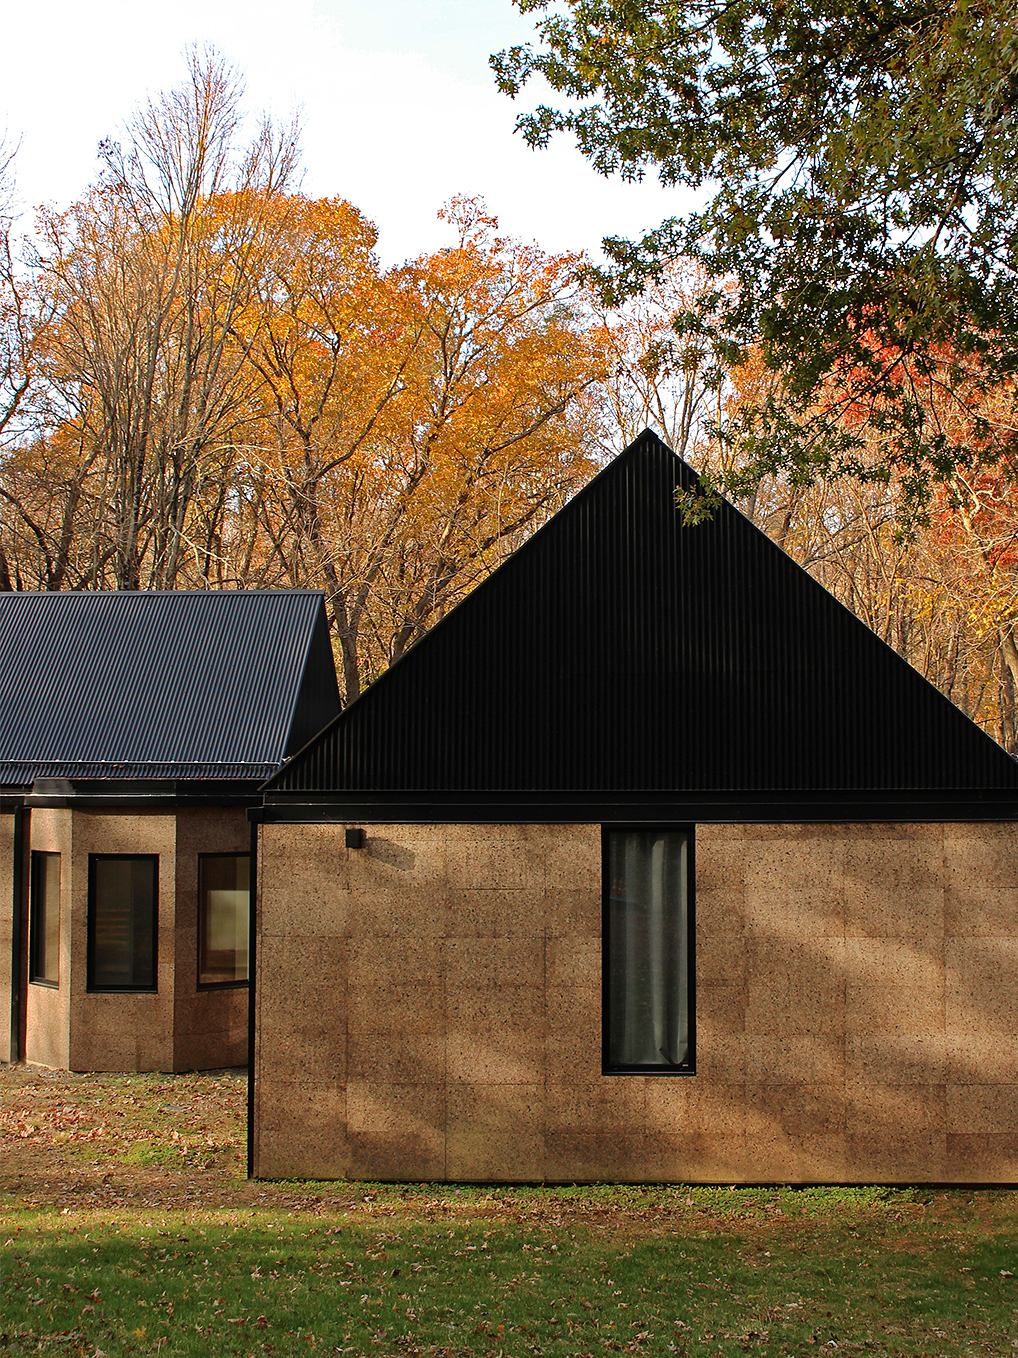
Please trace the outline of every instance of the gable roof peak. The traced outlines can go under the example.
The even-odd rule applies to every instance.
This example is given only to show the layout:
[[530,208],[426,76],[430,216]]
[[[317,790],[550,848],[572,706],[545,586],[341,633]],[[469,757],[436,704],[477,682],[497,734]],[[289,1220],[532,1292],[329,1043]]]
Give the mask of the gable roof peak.
[[266,786],[279,794],[600,794],[622,797],[651,792],[678,796],[968,791],[1018,789],[1018,764],[725,499],[707,521],[684,527],[675,492],[696,487],[697,473],[648,428],[366,691]]

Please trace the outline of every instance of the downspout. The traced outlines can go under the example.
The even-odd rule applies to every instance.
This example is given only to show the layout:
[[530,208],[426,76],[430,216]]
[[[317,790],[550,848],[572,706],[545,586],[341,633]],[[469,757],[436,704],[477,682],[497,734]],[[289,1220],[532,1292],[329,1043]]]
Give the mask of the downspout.
[[11,982],[10,995],[11,999],[9,1057],[11,1063],[17,1063],[24,1058],[21,1045],[22,970],[24,859],[25,809],[22,803],[14,808],[13,846]]
[[255,1009],[256,1002],[257,896],[258,824],[250,809],[248,813],[250,820],[249,921],[248,961],[249,969],[248,992],[248,1075],[247,1102],[247,1176],[250,1180],[254,1176],[255,1063],[256,1014]]

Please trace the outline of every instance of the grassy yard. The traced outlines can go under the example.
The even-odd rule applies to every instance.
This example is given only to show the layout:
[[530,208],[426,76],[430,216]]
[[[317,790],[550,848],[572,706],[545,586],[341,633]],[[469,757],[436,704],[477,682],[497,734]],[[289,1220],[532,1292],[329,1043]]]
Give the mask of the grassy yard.
[[927,1355],[1014,1354],[1018,1349],[1018,1194],[997,1192],[656,1188],[500,1188],[323,1184],[249,1184],[243,1177],[244,1083],[235,1076],[71,1077],[16,1068],[0,1074],[0,1352],[88,1355],[378,1354],[387,1355],[721,1354],[802,1355],[824,1352]]

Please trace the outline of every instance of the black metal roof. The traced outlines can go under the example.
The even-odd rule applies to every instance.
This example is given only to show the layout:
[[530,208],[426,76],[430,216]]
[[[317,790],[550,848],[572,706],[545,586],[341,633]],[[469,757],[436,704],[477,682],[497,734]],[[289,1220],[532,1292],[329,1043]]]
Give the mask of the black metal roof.
[[27,785],[36,779],[263,780],[339,711],[338,691],[322,594],[309,591],[0,593],[0,785]]
[[850,793],[1006,793],[1014,802],[1018,764],[728,502],[706,523],[685,528],[675,505],[675,489],[695,484],[692,470],[648,430],[275,776],[266,787],[272,802],[398,795],[403,804],[462,793],[497,794],[607,796],[636,801],[644,794],[825,799]]

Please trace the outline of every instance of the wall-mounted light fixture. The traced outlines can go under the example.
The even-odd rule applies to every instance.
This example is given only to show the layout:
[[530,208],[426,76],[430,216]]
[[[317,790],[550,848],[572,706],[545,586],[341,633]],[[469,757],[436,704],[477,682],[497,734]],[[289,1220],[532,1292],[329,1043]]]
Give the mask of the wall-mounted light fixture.
[[348,849],[363,849],[365,837],[363,829],[359,828],[347,828],[345,831],[345,847]]

